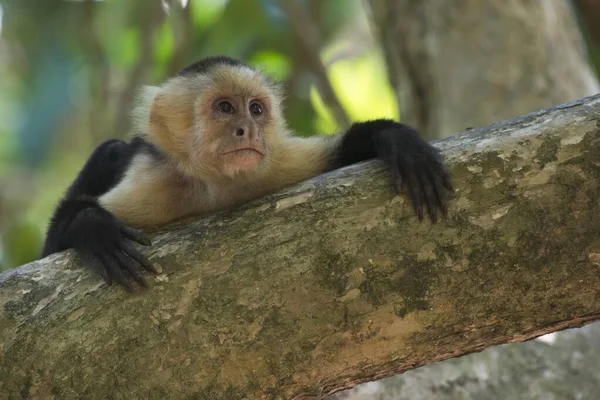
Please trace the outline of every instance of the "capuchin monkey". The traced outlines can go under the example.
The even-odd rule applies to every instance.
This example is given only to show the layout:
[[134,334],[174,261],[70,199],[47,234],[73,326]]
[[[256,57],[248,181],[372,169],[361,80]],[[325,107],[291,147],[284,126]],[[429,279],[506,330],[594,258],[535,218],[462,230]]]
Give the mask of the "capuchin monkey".
[[50,222],[42,257],[70,248],[75,249],[83,264],[96,270],[110,285],[114,279],[131,292],[133,280],[147,286],[136,264],[156,273],[154,266],[134,247],[133,242],[148,246],[151,242],[139,229],[154,227],[191,215],[202,215],[232,207],[331,170],[372,158],[382,159],[389,168],[393,185],[398,194],[402,187],[408,192],[418,218],[422,221],[425,206],[432,221],[447,213],[447,202],[453,190],[450,177],[437,150],[423,140],[415,130],[406,125],[385,119],[355,123],[343,134],[305,138],[294,136],[287,126],[282,111],[282,94],[280,86],[258,71],[237,60],[221,56],[207,58],[191,64],[160,87],[146,87],[134,112],[135,134],[131,141],[109,140],[97,147],[57,207]]

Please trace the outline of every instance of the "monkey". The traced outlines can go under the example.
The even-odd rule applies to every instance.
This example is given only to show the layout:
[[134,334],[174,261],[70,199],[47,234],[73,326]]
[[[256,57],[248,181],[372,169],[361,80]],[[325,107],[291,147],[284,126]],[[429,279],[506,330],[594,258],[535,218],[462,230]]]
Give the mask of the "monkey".
[[156,274],[154,266],[133,244],[152,245],[145,230],[190,216],[199,216],[231,208],[320,174],[369,159],[380,159],[387,165],[395,192],[407,191],[419,221],[423,220],[425,206],[432,222],[436,223],[440,214],[446,216],[453,189],[450,175],[438,150],[423,139],[415,129],[390,119],[379,119],[355,123],[343,133],[302,138],[288,128],[282,109],[282,85],[258,69],[226,56],[212,56],[192,63],[159,86],[144,87],[133,112],[133,134],[130,141],[108,140],[95,149],[57,206],[49,222],[42,257],[70,248],[75,250],[83,264],[97,271],[109,285],[116,281],[129,291],[133,290],[133,283],[148,286],[138,266]]

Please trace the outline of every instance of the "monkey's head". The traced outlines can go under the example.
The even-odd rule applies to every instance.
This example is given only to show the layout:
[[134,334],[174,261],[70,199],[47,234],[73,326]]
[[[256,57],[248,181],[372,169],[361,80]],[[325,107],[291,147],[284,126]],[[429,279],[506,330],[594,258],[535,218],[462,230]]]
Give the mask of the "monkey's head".
[[203,179],[218,180],[225,178],[229,179],[241,174],[257,173],[269,166],[269,156],[277,140],[276,136],[286,131],[281,109],[281,95],[279,87],[261,73],[235,60],[224,57],[214,57],[199,61],[187,67],[160,88],[146,88],[145,103],[138,107],[137,116],[143,130],[154,144],[177,161],[178,166],[187,174]]

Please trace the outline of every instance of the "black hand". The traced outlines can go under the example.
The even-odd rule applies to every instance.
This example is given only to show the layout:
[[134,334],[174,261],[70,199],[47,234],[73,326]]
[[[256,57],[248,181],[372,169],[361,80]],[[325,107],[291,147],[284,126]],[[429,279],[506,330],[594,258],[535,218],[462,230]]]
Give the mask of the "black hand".
[[389,167],[393,184],[398,193],[402,187],[408,189],[414,208],[419,220],[423,219],[425,205],[433,223],[437,223],[439,211],[446,217],[448,206],[448,202],[453,191],[450,175],[443,163],[442,158],[438,150],[423,140],[415,130],[403,124],[389,122],[385,128],[379,130],[374,133],[374,143],[378,157],[387,163]]
[[70,239],[71,245],[79,255],[83,264],[96,270],[105,280],[109,285],[114,280],[125,287],[129,292],[133,290],[131,279],[146,287],[147,283],[137,269],[136,263],[141,265],[147,270],[157,274],[155,267],[137,250],[133,246],[130,241],[134,241],[146,246],[152,245],[150,241],[145,235],[138,231],[128,227],[107,211],[97,205],[82,210],[75,216],[67,228],[66,236]]

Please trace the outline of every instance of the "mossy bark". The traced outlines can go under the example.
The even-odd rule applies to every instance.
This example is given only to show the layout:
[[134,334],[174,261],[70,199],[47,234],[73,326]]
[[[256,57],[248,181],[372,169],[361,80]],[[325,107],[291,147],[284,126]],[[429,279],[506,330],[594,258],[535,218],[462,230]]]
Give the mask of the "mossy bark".
[[600,318],[600,99],[600,95],[460,134],[438,142],[453,172],[457,191],[446,220],[436,225],[418,222],[406,198],[392,196],[384,168],[375,161],[329,173],[235,210],[200,220],[183,222],[154,233],[154,246],[145,253],[161,268],[150,289],[129,294],[117,287],[108,287],[77,263],[71,252],[56,255],[0,275],[0,397],[11,399],[83,398],[96,399],[164,399],[321,398],[337,390],[500,343],[520,341],[563,328],[578,326]]

